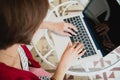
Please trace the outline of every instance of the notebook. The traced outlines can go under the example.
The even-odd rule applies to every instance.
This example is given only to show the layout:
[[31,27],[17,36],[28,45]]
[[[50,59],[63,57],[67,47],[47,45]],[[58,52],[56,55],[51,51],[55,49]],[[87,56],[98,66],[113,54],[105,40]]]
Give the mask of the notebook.
[[73,35],[72,37],[68,38],[61,36],[61,37],[53,34],[53,37],[56,49],[58,53],[58,57],[60,57],[62,52],[64,52],[65,48],[66,47],[68,42],[71,41],[72,43],[78,41],[84,43],[85,48],[86,52],[81,58],[85,58],[85,59],[89,57],[91,59],[99,58],[104,57],[112,51],[116,49],[120,44],[120,35],[119,37],[120,31],[119,29],[120,25],[119,21],[120,17],[120,6],[116,0],[90,0],[89,2],[83,11],[78,14],[73,15],[69,15],[62,17],[59,18],[59,19],[68,23],[72,23],[74,25],[78,28],[78,32],[76,36]]

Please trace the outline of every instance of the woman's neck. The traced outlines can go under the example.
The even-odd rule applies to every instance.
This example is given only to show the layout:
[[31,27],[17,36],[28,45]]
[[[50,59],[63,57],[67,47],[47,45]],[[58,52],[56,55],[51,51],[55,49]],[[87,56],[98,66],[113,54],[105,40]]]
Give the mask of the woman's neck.
[[17,44],[14,45],[10,47],[5,50],[0,50],[0,62],[4,63],[9,66],[16,68],[21,69],[20,60],[20,58],[17,50],[18,50],[19,45]]

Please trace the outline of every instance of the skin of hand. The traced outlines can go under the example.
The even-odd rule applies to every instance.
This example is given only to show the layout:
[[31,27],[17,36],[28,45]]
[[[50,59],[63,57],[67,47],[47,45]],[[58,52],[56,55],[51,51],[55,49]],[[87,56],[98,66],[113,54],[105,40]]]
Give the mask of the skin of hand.
[[53,32],[60,35],[67,36],[76,35],[77,30],[78,31],[76,27],[73,25],[69,23],[61,22],[51,22],[46,21],[42,22],[42,23],[40,28],[44,28],[48,29]]
[[68,45],[65,51],[62,56],[57,68],[55,74],[52,76],[57,80],[63,80],[64,76],[66,72],[71,66],[73,62],[74,62],[81,56],[85,53],[85,50],[82,49],[84,49],[84,45],[81,43],[76,42],[72,45],[70,45],[70,42]]

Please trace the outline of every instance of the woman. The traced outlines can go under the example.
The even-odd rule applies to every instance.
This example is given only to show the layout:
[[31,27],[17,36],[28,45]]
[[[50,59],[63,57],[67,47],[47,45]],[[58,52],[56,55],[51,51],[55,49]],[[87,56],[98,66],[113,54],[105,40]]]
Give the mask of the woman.
[[[24,69],[24,68],[23,64],[21,64],[23,60],[21,58],[20,53],[18,53],[18,49],[20,45],[23,45],[30,44],[30,43],[32,39],[34,35],[35,37],[35,32],[37,35],[37,30],[41,29],[43,28],[48,29],[58,34],[68,36],[75,35],[76,30],[77,31],[76,27],[70,24],[62,22],[57,23],[49,22],[44,22],[43,20],[46,15],[49,6],[48,4],[48,0],[0,0],[0,42],[0,80],[39,80],[39,77],[29,71],[29,69]],[[66,72],[74,61],[78,58],[84,53],[83,49],[84,47],[82,43],[79,43],[77,42],[72,45],[68,44],[68,45],[65,51],[62,56],[60,61],[54,74],[51,78],[51,80],[63,80],[63,78]],[[28,62],[28,67],[32,65],[33,65],[36,67],[40,67],[40,66],[35,64],[37,63],[32,59],[31,58],[30,53],[28,56],[26,53],[27,57],[26,55]]]

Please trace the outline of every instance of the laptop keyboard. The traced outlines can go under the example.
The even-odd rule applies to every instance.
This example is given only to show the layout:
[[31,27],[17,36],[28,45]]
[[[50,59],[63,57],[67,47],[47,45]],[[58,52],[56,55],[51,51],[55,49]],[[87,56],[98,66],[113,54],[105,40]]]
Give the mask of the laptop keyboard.
[[74,16],[76,17],[71,17],[63,20],[66,21],[64,22],[71,23],[76,26],[78,30],[77,35],[74,36],[74,35],[71,37],[70,38],[72,42],[77,42],[78,41],[83,43],[85,47],[86,52],[85,53],[83,56],[80,57],[82,58],[90,56],[97,54],[96,53],[90,40],[86,31],[80,18],[80,16]]

